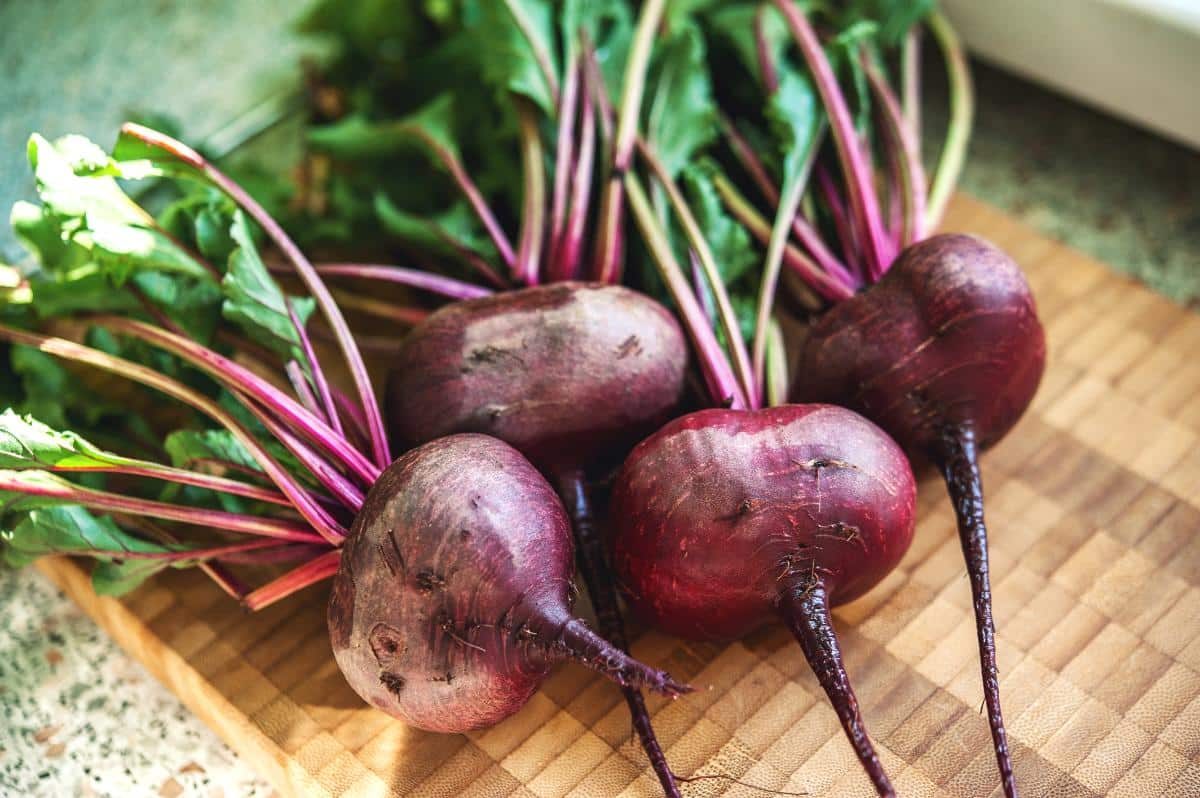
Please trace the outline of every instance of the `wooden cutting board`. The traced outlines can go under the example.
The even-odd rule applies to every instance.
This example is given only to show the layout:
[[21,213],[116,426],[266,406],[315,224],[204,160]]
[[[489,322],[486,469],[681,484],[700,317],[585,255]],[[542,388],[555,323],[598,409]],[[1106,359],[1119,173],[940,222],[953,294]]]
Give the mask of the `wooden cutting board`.
[[[984,459],[1004,707],[1024,796],[1200,796],[1200,317],[977,202],[959,197],[946,228],[978,233],[1000,244],[1026,268],[1048,330],[1051,362],[1036,402],[1017,429]],[[45,560],[40,568],[286,795],[306,798],[638,796],[658,795],[616,689],[580,667],[561,667],[521,713],[494,729],[464,736],[423,734],[364,706],[341,680],[330,653],[324,622],[325,590],[313,589],[256,615],[245,615],[198,574],[172,572],[119,601],[95,596],[82,569],[67,560]],[[836,612],[849,670],[886,767],[905,796],[984,796],[996,793],[997,778],[984,716],[969,601],[951,509],[938,480],[925,477],[915,543],[901,567],[870,595]],[[689,644],[649,631],[637,636],[634,653],[700,688],[676,702],[650,701],[672,767],[681,774],[724,774],[767,789],[840,797],[872,794],[798,648],[779,627],[728,645]],[[718,779],[685,785],[688,796],[759,796],[765,793]]]

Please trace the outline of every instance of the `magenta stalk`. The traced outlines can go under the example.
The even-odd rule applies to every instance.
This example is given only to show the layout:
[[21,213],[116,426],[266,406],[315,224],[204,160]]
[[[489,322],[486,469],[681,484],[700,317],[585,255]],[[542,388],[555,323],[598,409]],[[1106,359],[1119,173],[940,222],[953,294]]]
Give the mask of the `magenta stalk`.
[[567,205],[574,154],[574,129],[576,117],[576,106],[578,102],[581,67],[576,56],[568,63],[565,81],[559,98],[554,175],[547,258],[550,280],[562,280],[560,250],[565,232]]
[[337,548],[306,563],[246,595],[243,600],[244,606],[253,611],[260,610],[292,594],[333,576],[337,571],[340,562],[341,550]]
[[579,149],[576,158],[567,225],[555,257],[558,279],[567,280],[576,279],[578,275],[578,266],[587,219],[591,195],[590,191],[595,158],[596,118],[594,101],[590,89],[590,73],[584,71],[585,90],[583,99]]
[[327,515],[315,500],[261,445],[238,421],[216,402],[194,390],[147,367],[65,339],[46,336],[0,325],[0,339],[32,347],[56,357],[89,365],[126,378],[159,391],[198,410],[226,428],[262,468],[266,474],[290,500],[295,508],[325,540],[335,545],[344,537],[345,531],[322,521]]
[[226,387],[254,398],[335,457],[368,485],[378,478],[380,470],[346,442],[344,438],[318,418],[310,413],[288,395],[240,364],[188,339],[139,321],[114,316],[100,316],[95,319],[96,323],[120,334],[126,334],[162,348],[186,360]]
[[805,15],[792,0],[775,0],[776,5],[783,13],[789,28],[808,65],[830,122],[831,131],[845,177],[851,213],[863,231],[864,257],[869,278],[874,281],[881,277],[888,264],[883,262],[883,222],[873,187],[870,167],[866,162],[847,104],[815,32]]
[[[631,166],[635,141],[653,40],[662,19],[666,4],[665,0],[647,0],[641,8],[625,69],[622,93],[615,129],[611,172],[603,190],[598,228],[596,278],[603,282],[618,283],[621,276],[623,197],[624,177]],[[603,92],[602,82],[597,88]]]
[[274,219],[245,190],[189,147],[156,131],[128,122],[121,131],[166,152],[197,169],[229,196],[255,220],[294,266],[333,331],[356,387],[368,424],[375,461],[380,468],[386,467],[391,460],[381,414],[364,362],[342,313],[309,261]]
[[521,234],[516,263],[513,270],[515,279],[527,285],[536,285],[539,281],[541,254],[545,231],[545,172],[543,147],[537,125],[537,119],[532,104],[523,98],[515,97],[521,145],[524,189]]
[[33,482],[20,476],[20,472],[0,471],[0,489],[29,495],[55,499],[101,511],[144,516],[182,523],[283,540],[310,543],[325,543],[323,539],[303,525],[287,521],[184,506],[149,500],[138,499],[75,485],[68,482]]
[[[294,307],[294,303],[289,299],[285,299],[289,317],[297,332],[303,354],[309,366],[311,376],[323,409],[323,414],[326,421],[337,434],[344,437],[344,429],[331,396],[329,384],[321,368],[310,338]],[[318,418],[322,417],[322,412],[313,412]]]
[[744,409],[749,407],[749,403],[736,376],[715,335],[711,325],[674,256],[646,195],[635,175],[629,172],[626,176],[626,191],[629,195],[631,210],[659,272],[679,311],[696,353],[711,399],[715,405]]
[[390,265],[343,263],[320,264],[315,267],[320,274],[328,276],[359,278],[389,282],[434,293],[453,300],[470,299],[489,295],[494,292],[487,288],[422,270]]

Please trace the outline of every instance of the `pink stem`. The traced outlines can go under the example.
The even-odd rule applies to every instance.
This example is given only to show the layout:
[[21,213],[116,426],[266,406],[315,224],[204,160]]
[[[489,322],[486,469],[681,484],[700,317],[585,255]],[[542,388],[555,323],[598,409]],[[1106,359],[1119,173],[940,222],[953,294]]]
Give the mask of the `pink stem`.
[[317,264],[316,269],[321,275],[369,279],[393,283],[423,290],[454,300],[471,299],[489,295],[493,293],[490,289],[448,277],[416,269],[387,265],[346,263]]
[[126,123],[122,131],[164,151],[199,170],[228,195],[252,217],[294,265],[301,279],[317,303],[333,331],[358,391],[359,399],[367,418],[375,461],[380,468],[386,467],[391,460],[381,414],[364,362],[342,313],[309,261],[273,218],[242,188],[189,147],[162,134],[142,126]]
[[435,139],[417,127],[410,131],[427,145],[447,170],[487,231],[506,266],[514,269],[516,262],[516,255],[512,245],[480,191],[458,158]]
[[516,279],[526,285],[537,285],[540,279],[542,249],[545,238],[545,219],[546,211],[544,154],[533,104],[524,98],[514,97],[517,114],[522,153],[523,179],[523,205],[520,240],[513,274]]
[[642,102],[653,43],[665,12],[666,0],[646,0],[640,7],[633,37],[626,60],[622,91],[616,123],[611,172],[605,184],[601,200],[596,275],[601,282],[620,283],[623,268],[624,243],[623,232],[624,200],[624,177],[632,165]]
[[567,227],[556,259],[559,279],[567,280],[576,279],[578,275],[578,264],[587,220],[591,194],[591,185],[595,158],[596,120],[595,108],[592,92],[588,89],[591,83],[590,72],[584,71],[585,90],[583,98],[579,150],[575,163]]
[[270,454],[252,434],[218,403],[209,397],[148,367],[66,339],[36,334],[0,324],[0,337],[11,342],[33,347],[52,356],[92,366],[157,390],[168,396],[186,404],[221,424],[261,467],[266,474],[289,499],[295,508],[323,538],[336,545],[345,535],[340,526],[327,525],[322,521],[326,515],[310,494]]
[[676,261],[669,243],[639,182],[634,174],[628,174],[626,178],[632,213],[667,288],[673,299],[694,347],[711,398],[715,405],[747,410],[750,404],[727,356],[716,337],[711,322],[700,306],[689,282]]
[[149,478],[206,489],[282,506],[292,507],[291,503],[283,494],[271,489],[248,484],[234,480],[155,464],[151,466],[122,465],[77,467],[65,466],[55,466],[47,470],[64,473],[108,473]]
[[900,244],[906,246],[924,238],[925,194],[926,181],[916,136],[905,118],[899,102],[885,79],[864,49],[862,60],[872,90],[880,105],[884,133],[888,148],[888,155],[895,167],[901,189],[892,205],[898,205],[903,211]]
[[[792,232],[817,263],[836,280],[853,286],[858,283],[843,263],[830,250],[819,232],[801,214],[792,219]],[[768,202],[776,206],[780,200],[779,191],[768,174],[765,167],[747,141],[728,119],[721,117],[721,126],[736,157]]]
[[332,386],[334,400],[338,408],[350,425],[350,432],[357,435],[364,443],[368,438],[365,419],[362,415],[361,408],[344,393],[335,386]]
[[[237,553],[222,556],[218,562],[222,563],[244,565],[266,565],[284,563],[304,562],[329,551],[329,547],[309,544],[286,544],[278,547],[243,553]],[[241,596],[247,595],[251,591],[247,590],[242,591]]]
[[748,142],[727,117],[722,114],[719,118],[721,127],[735,156],[768,202],[773,205],[777,205],[780,199],[779,190],[774,184],[767,171],[765,166]]
[[307,378],[303,372],[303,367],[296,360],[289,360],[285,365],[285,371],[296,395],[301,404],[311,413],[318,418],[323,418],[323,411],[319,406],[315,395],[312,391]]
[[920,94],[920,60],[922,28],[918,25],[913,25],[908,32],[903,43],[901,57],[902,89],[902,107],[907,126],[918,144],[918,152],[921,135]]
[[851,220],[843,203],[832,177],[822,163],[814,169],[818,187],[824,197],[842,247],[844,260],[858,275],[859,283],[870,278],[862,267],[851,225]]
[[561,272],[560,250],[565,235],[566,213],[569,188],[568,181],[571,175],[574,156],[574,128],[578,101],[581,67],[577,58],[568,65],[562,91],[559,97],[555,168],[548,251],[549,279],[555,281],[567,279]]
[[[124,550],[118,553],[111,553],[112,559],[120,561],[133,560],[152,560],[166,562],[178,562],[192,560],[210,560],[247,552],[278,549],[289,545],[275,540],[257,540],[217,547],[166,552],[148,552]],[[65,549],[56,551],[62,554],[77,556],[109,556],[110,552],[103,552],[93,549]]]
[[117,332],[127,334],[163,348],[185,359],[227,387],[252,397],[266,406],[334,456],[368,484],[373,484],[381,471],[346,442],[342,436],[306,410],[288,395],[240,364],[187,339],[145,323],[114,316],[96,317],[97,323]]
[[[219,562],[199,562],[196,566],[224,592],[231,597],[240,601],[249,591],[249,587]],[[120,520],[121,524],[156,539],[160,542],[178,544],[180,540],[171,533],[149,519],[135,516],[122,516]],[[284,547],[291,548],[286,543]],[[308,544],[296,544],[303,546]]]
[[880,278],[888,264],[883,262],[883,223],[877,198],[874,191],[870,168],[867,163],[844,96],[814,30],[806,17],[793,0],[775,0],[776,5],[783,13],[788,26],[808,65],[830,122],[832,134],[846,180],[850,207],[863,238],[862,247],[868,276],[873,283]]
[[710,319],[715,319],[716,311],[711,295],[706,289],[706,283],[704,279],[700,262],[695,250],[689,249],[688,254],[694,293],[705,315]]
[[[293,435],[267,412],[253,403],[247,402],[246,407],[300,462],[302,466],[311,472],[313,476],[343,504],[355,512],[361,509],[364,499],[363,493],[353,484],[306,444]],[[326,520],[332,523],[336,523],[326,512]]]
[[776,67],[772,60],[765,29],[765,16],[769,7],[764,4],[757,8],[754,21],[754,32],[758,62],[764,85],[768,94],[773,94],[778,90],[779,80]]
[[334,550],[314,559],[255,590],[245,597],[243,602],[246,607],[254,611],[260,610],[296,592],[333,576],[337,571],[340,562],[341,550]]
[[65,483],[55,484],[33,484],[9,473],[0,472],[0,489],[24,494],[51,498],[105,512],[112,512],[151,517],[198,526],[222,529],[234,532],[300,542],[323,543],[324,539],[305,525],[287,521],[170,504],[163,502],[133,498]]
[[293,303],[289,298],[286,303],[290,318],[297,332],[304,356],[310,368],[310,373],[323,409],[323,413],[313,413],[319,418],[323,418],[339,436],[344,437],[344,429],[330,393],[330,387],[317,358],[308,333],[295,310]]

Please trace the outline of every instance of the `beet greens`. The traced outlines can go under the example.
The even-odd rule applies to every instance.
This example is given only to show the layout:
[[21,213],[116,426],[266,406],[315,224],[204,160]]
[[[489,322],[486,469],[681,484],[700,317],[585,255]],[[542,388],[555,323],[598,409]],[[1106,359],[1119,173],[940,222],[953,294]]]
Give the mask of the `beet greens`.
[[[67,138],[55,145],[35,136],[30,147],[43,204],[18,209],[18,229],[41,261],[6,299],[0,333],[21,384],[0,421],[0,526],[5,561],[19,565],[46,554],[88,555],[100,561],[92,576],[98,592],[124,592],[163,568],[196,565],[247,608],[255,611],[337,574],[329,616],[334,651],[350,686],[375,705],[429,731],[460,731],[496,723],[522,706],[557,661],[573,660],[627,687],[648,688],[674,697],[687,689],[616,648],[571,614],[571,542],[568,519],[550,484],[517,451],[487,436],[456,436],[421,447],[393,462],[366,366],[338,304],[317,270],[258,203],[216,167],[188,147],[148,128],[126,124],[111,158],[80,138]],[[35,409],[53,382],[59,397],[42,408],[64,423],[100,431],[116,418],[139,435],[146,455],[120,454],[73,430],[58,430],[12,408]],[[158,219],[128,198],[114,180],[165,176],[184,191]],[[258,253],[257,228],[277,247],[307,289],[308,298],[284,295]],[[317,356],[313,311],[318,310],[356,391],[342,395]],[[294,567],[264,584],[248,585],[239,566],[288,563]],[[173,399],[162,423],[181,426],[160,442],[158,425],[143,422],[139,406],[163,407],[162,395]],[[465,290],[456,281],[400,272],[410,284],[444,293]]]

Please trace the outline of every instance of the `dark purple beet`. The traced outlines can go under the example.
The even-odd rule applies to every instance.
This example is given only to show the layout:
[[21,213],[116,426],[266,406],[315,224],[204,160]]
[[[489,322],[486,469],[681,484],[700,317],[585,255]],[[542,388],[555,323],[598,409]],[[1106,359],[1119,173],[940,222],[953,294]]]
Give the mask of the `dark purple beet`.
[[[656,301],[624,287],[603,284],[562,282],[455,303],[437,311],[408,335],[389,375],[385,408],[390,433],[402,444],[416,444],[450,432],[485,432],[507,441],[536,463],[556,485],[573,521],[580,569],[596,612],[599,633],[623,650],[629,649],[602,538],[597,534],[584,469],[597,462],[624,457],[630,447],[672,415],[682,399],[688,356],[687,343],[674,317]],[[668,797],[680,794],[653,732],[642,695],[635,689],[624,689],[635,727]]]
[[482,434],[449,435],[415,449],[395,461],[372,487],[346,541],[328,609],[329,630],[336,661],[350,684],[367,702],[420,728],[441,732],[459,732],[493,725],[518,710],[541,684],[556,661],[573,660],[620,682],[674,695],[684,690],[664,673],[643,666],[593,632],[571,612],[572,546],[569,521],[555,492],[538,471],[511,446]]
[[522,452],[548,473],[559,475],[605,456],[622,457],[632,445],[667,419],[682,397],[688,356],[686,342],[672,314],[648,297],[623,287],[581,283],[557,283],[450,304],[433,314],[407,336],[390,372],[387,386],[386,409],[390,432],[402,443],[415,444],[454,432],[482,432],[501,438]]
[[625,462],[614,487],[612,502],[614,567],[632,608],[662,630],[688,638],[719,639],[737,638],[773,619],[787,622],[831,700],[851,742],[881,796],[893,791],[870,741],[843,666],[828,608],[865,593],[897,565],[912,540],[916,485],[903,451],[875,425],[847,409],[826,405],[787,405],[757,411],[703,410],[675,420],[636,447]]
[[814,323],[802,348],[792,400],[836,402],[863,413],[884,428],[911,453],[928,458],[942,471],[953,503],[972,586],[986,702],[1002,780],[1007,796],[1017,795],[1000,706],[978,450],[998,441],[1016,422],[1034,397],[1045,365],[1045,339],[1030,289],[1017,264],[998,248],[978,238],[958,233],[932,237],[905,249],[878,284],[828,311]]

